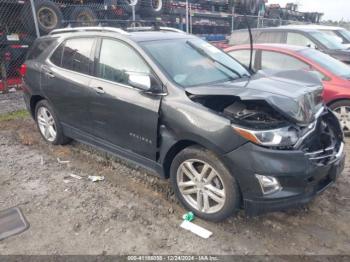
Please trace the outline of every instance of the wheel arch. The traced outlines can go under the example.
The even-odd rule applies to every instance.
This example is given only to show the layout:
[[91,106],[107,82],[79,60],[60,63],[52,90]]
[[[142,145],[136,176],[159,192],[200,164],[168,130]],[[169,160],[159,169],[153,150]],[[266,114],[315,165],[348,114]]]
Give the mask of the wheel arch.
[[337,99],[328,102],[327,105],[329,107],[334,104],[341,101],[350,101],[350,97],[341,97],[339,98],[335,98]]
[[170,168],[173,161],[173,160],[177,154],[183,150],[188,147],[197,145],[200,146],[202,146],[193,141],[189,140],[179,140],[172,145],[166,153],[161,161],[162,161],[163,168],[164,178],[168,179],[170,176]]
[[33,95],[32,97],[31,95],[30,102],[30,112],[33,118],[34,120],[35,118],[35,109],[38,102],[42,100],[46,100],[45,99],[43,96],[37,95]]

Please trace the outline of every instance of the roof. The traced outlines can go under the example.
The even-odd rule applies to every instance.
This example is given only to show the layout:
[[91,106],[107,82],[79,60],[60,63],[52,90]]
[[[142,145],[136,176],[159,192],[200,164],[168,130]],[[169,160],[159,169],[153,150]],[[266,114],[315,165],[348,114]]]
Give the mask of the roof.
[[151,41],[161,40],[174,39],[193,38],[194,36],[189,35],[177,29],[165,27],[160,27],[158,31],[151,28],[135,28],[135,32],[132,27],[129,32],[119,28],[107,27],[77,27],[75,28],[66,28],[53,30],[48,36],[56,36],[79,35],[92,35],[90,34],[99,35],[118,36],[122,36],[130,39],[136,42]]
[[[281,44],[254,44],[254,49],[276,49],[294,52],[299,52],[303,50],[310,49],[307,47],[293,45]],[[250,45],[236,45],[238,46],[234,46],[227,49],[225,50],[233,50],[246,49],[250,49]]]
[[129,33],[129,38],[136,42],[153,41],[160,40],[175,39],[194,38],[194,36],[186,34],[164,31],[149,31],[145,32],[133,32]]
[[[258,28],[251,28],[252,32],[256,32],[271,31],[284,31],[288,30],[296,32],[318,32],[318,30],[317,29],[300,27],[301,28],[295,27],[282,26],[280,27],[276,27]],[[245,29],[239,29],[241,30],[236,30],[232,32],[233,34],[236,32],[246,32],[249,30]]]
[[331,31],[340,30],[344,30],[344,28],[340,27],[332,26],[318,25],[312,24],[308,24],[310,25],[294,25],[280,26],[283,28],[294,28],[299,29],[297,28],[304,29],[322,30],[333,30]]

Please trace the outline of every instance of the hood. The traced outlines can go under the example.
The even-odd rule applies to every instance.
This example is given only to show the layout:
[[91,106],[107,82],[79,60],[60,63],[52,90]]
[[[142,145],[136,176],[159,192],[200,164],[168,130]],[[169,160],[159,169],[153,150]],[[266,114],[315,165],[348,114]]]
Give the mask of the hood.
[[265,101],[273,108],[288,119],[297,124],[302,125],[307,125],[314,121],[317,113],[323,106],[323,97],[322,99],[323,87],[319,78],[310,73],[302,71],[260,71],[249,79],[237,82],[230,82],[206,86],[189,87],[185,90],[190,94],[198,96],[208,96],[212,95],[221,96],[235,96],[242,100],[261,100]]

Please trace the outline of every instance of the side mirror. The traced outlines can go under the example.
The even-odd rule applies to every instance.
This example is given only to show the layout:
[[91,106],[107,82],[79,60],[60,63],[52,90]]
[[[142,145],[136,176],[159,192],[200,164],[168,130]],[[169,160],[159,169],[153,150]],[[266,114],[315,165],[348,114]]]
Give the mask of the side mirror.
[[132,86],[136,88],[138,88],[142,90],[147,91],[151,89],[151,78],[149,75],[135,74],[129,74],[129,76],[128,83]]

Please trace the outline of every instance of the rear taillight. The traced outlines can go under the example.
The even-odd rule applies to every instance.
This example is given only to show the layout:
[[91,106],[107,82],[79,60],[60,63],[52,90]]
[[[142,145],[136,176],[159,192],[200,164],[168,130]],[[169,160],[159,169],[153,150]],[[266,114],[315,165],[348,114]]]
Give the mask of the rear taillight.
[[19,71],[22,77],[24,77],[26,75],[27,69],[27,65],[26,64],[22,64]]

